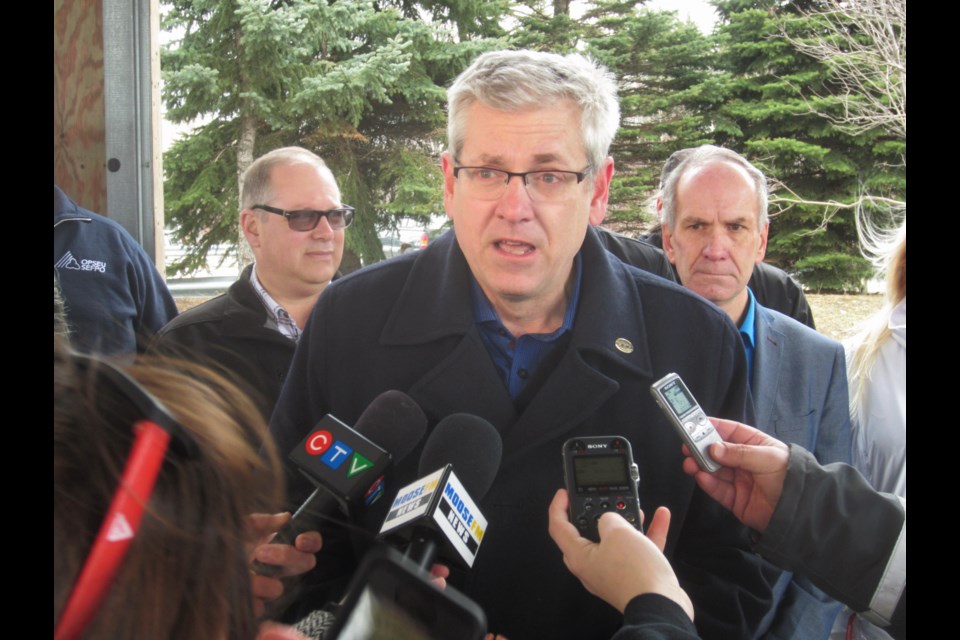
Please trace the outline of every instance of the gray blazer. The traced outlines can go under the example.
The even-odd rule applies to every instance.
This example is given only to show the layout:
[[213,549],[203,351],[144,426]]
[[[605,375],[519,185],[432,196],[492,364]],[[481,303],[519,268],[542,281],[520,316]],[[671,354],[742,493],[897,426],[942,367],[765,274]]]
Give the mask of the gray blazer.
[[763,307],[758,304],[756,308],[757,317],[753,375],[751,386],[757,418],[757,427],[787,443],[795,443],[813,453],[821,464],[851,461],[851,435],[847,381],[844,351],[841,344],[778,312]]
[[[759,428],[783,441],[794,443],[815,454],[820,463],[851,462],[851,434],[844,350],[839,343],[780,313],[757,304],[756,344],[751,385]],[[768,613],[755,637],[767,640],[781,640],[785,638],[826,639],[841,606],[803,577],[784,572],[774,586],[775,607]]]

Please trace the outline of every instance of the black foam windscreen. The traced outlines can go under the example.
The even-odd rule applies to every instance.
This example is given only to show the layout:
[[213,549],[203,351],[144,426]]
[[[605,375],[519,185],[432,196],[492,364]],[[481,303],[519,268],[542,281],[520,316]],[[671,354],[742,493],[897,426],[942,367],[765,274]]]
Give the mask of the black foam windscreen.
[[449,415],[440,421],[428,438],[420,458],[419,473],[421,477],[439,469],[448,463],[452,464],[457,477],[474,500],[480,501],[490,489],[499,469],[502,455],[502,442],[498,432],[487,420],[471,414],[458,413]]
[[428,420],[419,405],[406,394],[396,390],[388,390],[378,395],[357,420],[354,429],[392,455],[393,460],[398,461],[408,456],[424,437]]

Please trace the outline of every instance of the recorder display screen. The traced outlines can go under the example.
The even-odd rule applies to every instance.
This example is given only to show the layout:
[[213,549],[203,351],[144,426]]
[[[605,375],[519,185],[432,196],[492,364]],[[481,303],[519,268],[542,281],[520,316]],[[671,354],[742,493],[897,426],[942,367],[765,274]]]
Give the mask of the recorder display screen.
[[663,388],[663,395],[674,411],[678,416],[682,416],[695,406],[695,402],[681,381],[675,380]]
[[602,487],[606,488],[629,487],[630,478],[627,467],[625,455],[590,455],[588,456],[577,456],[573,458],[573,465],[576,478],[576,485],[580,488],[586,490]]

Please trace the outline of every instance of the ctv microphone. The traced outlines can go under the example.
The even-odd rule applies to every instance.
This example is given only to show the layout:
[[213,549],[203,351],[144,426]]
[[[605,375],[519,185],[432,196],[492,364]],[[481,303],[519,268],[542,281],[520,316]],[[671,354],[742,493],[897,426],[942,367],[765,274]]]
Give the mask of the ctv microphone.
[[[410,454],[423,438],[428,420],[415,401],[401,391],[389,390],[377,396],[359,418],[354,430],[328,413],[288,456],[298,469],[316,488],[275,536],[271,543],[292,544],[300,533],[318,529],[320,523],[341,507],[349,514],[361,504],[370,505],[384,493],[384,474],[393,461],[400,461]],[[275,576],[282,568],[254,561],[254,569],[262,575]]]
[[380,539],[396,536],[410,539],[407,555],[425,569],[430,567],[438,553],[446,559],[471,568],[488,524],[471,496],[482,499],[491,487],[500,465],[502,442],[496,429],[486,420],[469,414],[454,414],[442,419],[426,442],[419,465],[420,479],[400,490],[389,511],[380,530]]

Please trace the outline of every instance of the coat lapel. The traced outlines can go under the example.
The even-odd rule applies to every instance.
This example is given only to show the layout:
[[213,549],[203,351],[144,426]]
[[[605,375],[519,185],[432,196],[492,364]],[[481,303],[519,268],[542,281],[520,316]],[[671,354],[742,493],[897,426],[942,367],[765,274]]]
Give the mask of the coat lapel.
[[436,366],[425,373],[408,391],[426,413],[438,420],[453,413],[464,412],[482,417],[489,421],[502,433],[516,421],[516,413],[511,399],[481,339],[473,319],[470,297],[470,271],[451,230],[418,257],[381,335],[381,343],[390,346],[417,346],[432,343],[448,350]]
[[[574,323],[573,336],[568,350],[504,441],[504,464],[523,455],[527,451],[572,430],[586,421],[621,388],[618,380],[626,376],[649,377],[652,373],[645,328],[639,320],[642,316],[642,304],[635,284],[626,267],[604,250],[591,227],[583,245],[583,279],[581,284],[580,303]],[[616,431],[615,425],[610,425],[611,433]]]
[[409,392],[418,402],[427,414],[442,418],[454,413],[468,413],[482,417],[495,426],[503,438],[517,420],[517,414],[512,400],[476,328],[471,328],[448,356],[412,386]]
[[757,308],[756,346],[754,354],[753,379],[751,386],[757,417],[757,426],[766,432],[772,426],[773,412],[778,394],[785,336],[773,326],[773,317],[758,303]]
[[504,439],[504,465],[522,456],[526,451],[559,436],[582,423],[620,389],[616,378],[623,375],[651,376],[651,368],[645,330],[638,319],[642,317],[641,302],[626,266],[607,253],[591,228],[582,248],[584,266],[580,302],[569,347],[522,415],[518,413],[473,321],[469,290],[469,269],[451,232],[436,243],[446,243],[446,250],[430,252],[415,264],[405,287],[380,338],[384,344],[411,345],[440,340],[450,344],[450,353],[411,387],[410,393],[427,413],[438,418],[457,412],[469,412],[491,421]]

